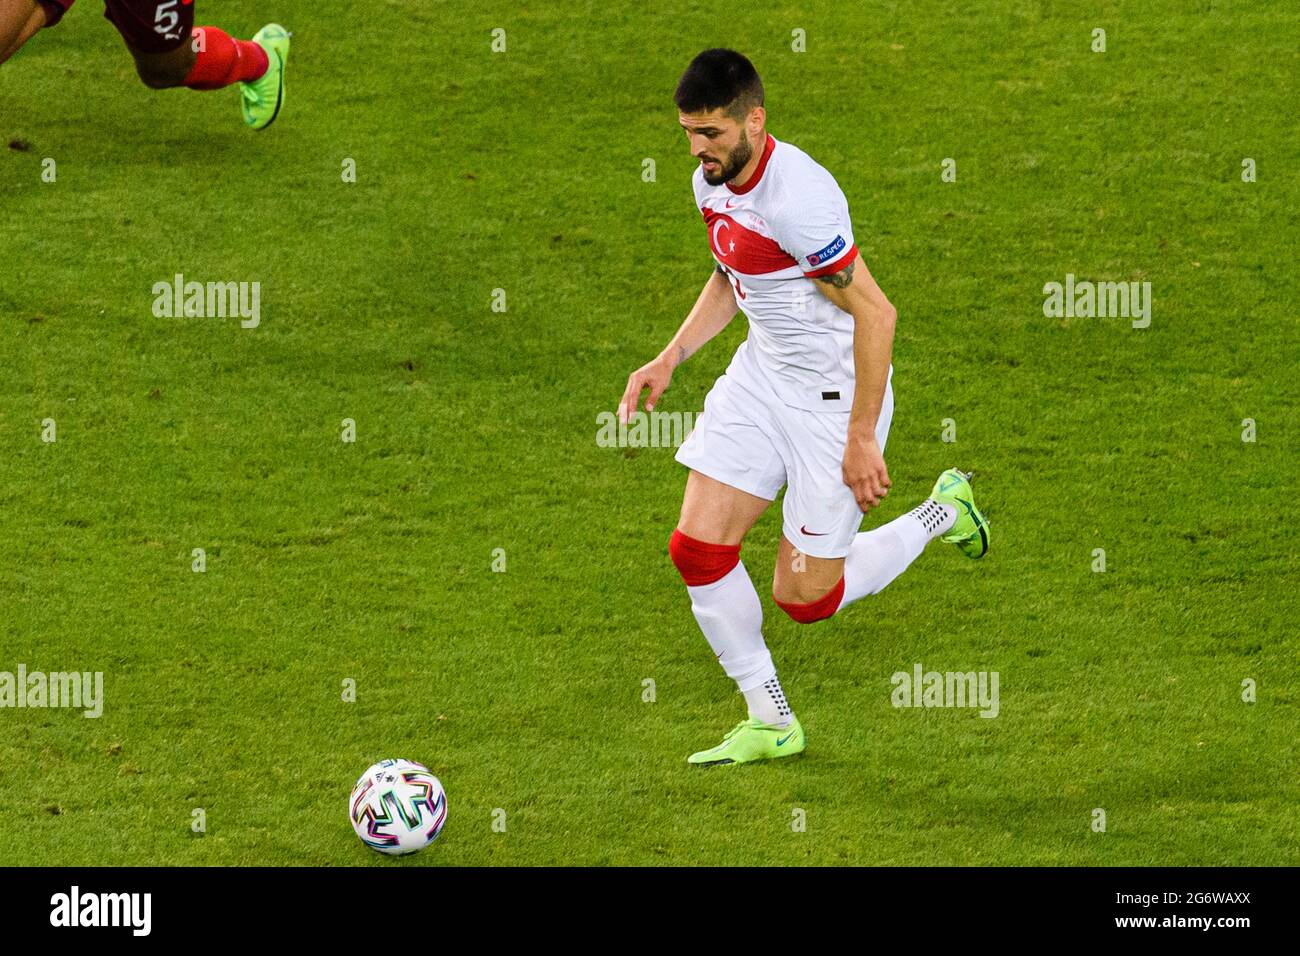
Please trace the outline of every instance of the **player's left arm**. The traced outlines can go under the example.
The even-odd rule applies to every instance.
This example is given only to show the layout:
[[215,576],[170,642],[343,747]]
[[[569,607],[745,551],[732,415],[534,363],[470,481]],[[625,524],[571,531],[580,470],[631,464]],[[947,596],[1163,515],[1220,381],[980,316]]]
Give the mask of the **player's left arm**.
[[876,283],[860,254],[841,269],[815,278],[819,289],[837,307],[854,317],[854,348],[855,388],[842,467],[844,482],[853,492],[864,513],[881,502],[891,484],[882,452],[875,436],[888,379],[897,312]]

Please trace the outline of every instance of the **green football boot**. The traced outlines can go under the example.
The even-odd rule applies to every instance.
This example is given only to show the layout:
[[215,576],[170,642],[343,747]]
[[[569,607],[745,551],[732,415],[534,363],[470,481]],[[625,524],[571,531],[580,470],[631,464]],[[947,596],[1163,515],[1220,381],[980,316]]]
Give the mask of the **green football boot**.
[[689,763],[702,766],[737,764],[796,755],[804,751],[806,744],[804,731],[796,718],[789,725],[783,728],[765,724],[754,718],[750,718],[741,722],[725,735],[723,742],[714,748],[692,754],[688,759]]
[[935,484],[930,497],[935,501],[956,507],[958,517],[953,527],[941,540],[955,544],[960,552],[972,559],[979,559],[987,553],[989,546],[989,523],[975,505],[970,481],[971,475],[953,468],[944,472]]
[[286,62],[290,44],[290,35],[281,25],[272,23],[261,28],[251,39],[264,49],[268,58],[268,68],[261,77],[253,81],[240,83],[242,98],[241,105],[244,123],[255,130],[265,129],[275,120],[283,105],[285,94],[284,79]]

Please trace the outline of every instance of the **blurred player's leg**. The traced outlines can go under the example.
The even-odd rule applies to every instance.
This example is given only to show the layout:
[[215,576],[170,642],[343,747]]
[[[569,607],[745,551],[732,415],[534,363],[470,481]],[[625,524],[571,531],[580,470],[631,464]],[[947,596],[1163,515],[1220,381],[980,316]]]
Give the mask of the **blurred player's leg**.
[[188,0],[106,0],[105,16],[115,25],[133,56],[142,83],[156,89],[184,86],[196,90],[214,90],[240,83],[242,98],[241,107],[245,123],[257,130],[267,127],[278,115],[284,99],[284,66],[289,44],[288,32],[276,24],[265,25],[252,40],[237,40],[215,26],[194,26],[194,4]]
[[184,86],[197,58],[191,39],[194,20],[194,3],[177,0],[106,0],[104,16],[115,26],[135,60],[138,75],[145,85],[155,89]]

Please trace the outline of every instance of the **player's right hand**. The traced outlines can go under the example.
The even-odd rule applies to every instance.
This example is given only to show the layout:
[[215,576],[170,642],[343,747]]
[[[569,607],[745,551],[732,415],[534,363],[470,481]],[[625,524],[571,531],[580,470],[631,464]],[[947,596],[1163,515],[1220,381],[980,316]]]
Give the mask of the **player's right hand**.
[[627,423],[631,415],[637,411],[642,392],[649,388],[649,393],[645,402],[645,408],[647,412],[653,411],[658,399],[670,384],[673,372],[673,366],[661,356],[632,373],[629,377],[626,388],[618,409],[618,418],[621,423]]

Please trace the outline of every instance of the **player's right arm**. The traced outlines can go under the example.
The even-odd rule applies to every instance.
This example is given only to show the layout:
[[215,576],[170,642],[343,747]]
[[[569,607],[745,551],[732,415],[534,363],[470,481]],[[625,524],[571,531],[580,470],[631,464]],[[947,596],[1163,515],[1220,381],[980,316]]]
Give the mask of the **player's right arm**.
[[47,14],[45,6],[37,0],[0,0],[0,63],[4,62],[19,49],[47,23]]
[[729,279],[718,265],[682,325],[664,350],[652,361],[631,374],[618,410],[619,421],[624,422],[637,410],[643,390],[650,389],[645,404],[646,412],[652,411],[659,397],[668,388],[674,369],[726,327],[737,313],[736,301]]

